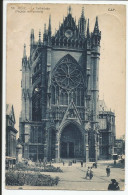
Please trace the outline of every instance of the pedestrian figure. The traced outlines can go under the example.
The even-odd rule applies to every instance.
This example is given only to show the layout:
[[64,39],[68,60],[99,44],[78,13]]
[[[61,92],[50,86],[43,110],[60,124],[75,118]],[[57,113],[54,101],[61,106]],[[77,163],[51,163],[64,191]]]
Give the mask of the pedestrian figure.
[[90,168],[89,166],[86,173],[86,178],[85,176],[86,180],[89,176],[90,179]]
[[81,161],[81,167],[83,167],[83,161]]
[[64,162],[63,160],[63,167],[65,163]]
[[96,162],[92,164],[94,165],[92,167],[98,168],[97,167],[97,163]]
[[90,180],[91,180],[93,176],[93,171],[91,166],[90,173]]
[[110,169],[109,165],[106,169],[107,177],[111,176],[110,175]]
[[120,188],[117,181],[115,179],[111,179],[111,182],[108,187],[108,190],[112,190],[117,191],[115,190],[120,190]]

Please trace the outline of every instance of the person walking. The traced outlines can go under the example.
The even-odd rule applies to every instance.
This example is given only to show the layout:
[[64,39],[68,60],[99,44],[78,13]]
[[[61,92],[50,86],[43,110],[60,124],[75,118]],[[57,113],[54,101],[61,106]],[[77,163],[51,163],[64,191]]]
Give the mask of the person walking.
[[93,176],[93,171],[91,166],[90,171],[90,180],[91,180]]
[[81,161],[81,167],[83,167],[83,161]]
[[89,176],[90,179],[90,168],[89,166],[86,172],[86,178],[85,176],[86,180]]
[[106,169],[107,177],[111,176],[110,175],[110,167],[108,165]]
[[112,190],[117,191],[115,190],[120,190],[120,188],[117,181],[115,179],[111,179],[111,182],[108,186],[108,190]]

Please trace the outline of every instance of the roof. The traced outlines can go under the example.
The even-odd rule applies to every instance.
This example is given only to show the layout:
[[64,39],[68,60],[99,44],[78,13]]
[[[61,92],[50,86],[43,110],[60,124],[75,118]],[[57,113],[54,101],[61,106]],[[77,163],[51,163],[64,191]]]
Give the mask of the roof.
[[15,133],[19,132],[14,128],[15,127],[9,126],[8,125],[7,130],[12,131]]
[[106,105],[104,100],[99,100],[99,111],[108,111],[108,109]]
[[6,104],[6,115],[7,115],[11,118],[14,123],[16,122],[15,119],[14,109],[12,104]]

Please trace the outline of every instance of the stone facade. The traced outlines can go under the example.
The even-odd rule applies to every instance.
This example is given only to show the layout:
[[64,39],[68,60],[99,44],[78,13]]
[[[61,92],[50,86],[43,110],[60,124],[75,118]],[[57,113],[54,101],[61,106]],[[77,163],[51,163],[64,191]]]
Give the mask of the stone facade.
[[115,142],[114,153],[120,155],[126,154],[125,153],[125,140],[123,139],[116,139]]
[[115,113],[110,110],[110,112],[107,108],[105,104],[104,100],[100,100],[99,103],[99,131],[100,135],[99,146],[99,158],[102,159],[112,159],[112,157],[114,153],[114,148],[116,135],[115,130]]
[[59,27],[58,31],[53,36],[51,30],[51,15],[49,18],[48,30],[44,24],[43,41],[41,37],[41,32],[39,32],[39,40],[35,42],[34,29],[31,30],[30,39],[30,57],[27,59],[26,52],[26,47],[24,44],[24,49],[22,61],[22,108],[20,120],[20,138],[23,148],[23,157],[31,159],[34,161],[46,159],[49,160],[54,159],[59,160],[62,158],[69,158],[82,159],[86,161],[96,161],[99,156],[99,129],[98,122],[99,113],[98,109],[99,95],[99,70],[100,48],[101,33],[99,29],[98,20],[98,16],[96,19],[93,32],[90,34],[89,27],[89,19],[87,20],[84,15],[84,10],[82,10],[78,25],[72,15],[70,6],[67,15],[63,20],[63,22]]
[[6,163],[8,167],[10,164],[14,164],[16,161],[16,135],[18,131],[14,128],[15,124],[15,118],[13,105],[7,104],[6,107]]

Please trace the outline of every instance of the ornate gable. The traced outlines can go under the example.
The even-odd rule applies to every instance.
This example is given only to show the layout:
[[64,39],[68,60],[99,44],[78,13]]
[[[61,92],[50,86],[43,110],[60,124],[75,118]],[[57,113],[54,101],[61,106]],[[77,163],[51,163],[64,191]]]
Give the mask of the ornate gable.
[[[63,23],[60,25],[58,30],[52,38],[52,46],[63,46],[75,48],[79,48],[84,49],[85,47],[86,38],[85,37],[85,29],[86,31],[85,24],[85,18],[80,18],[79,23],[77,26],[76,22],[72,16],[71,12],[71,8],[69,6],[68,16],[63,19]],[[82,15],[81,17],[83,17]]]
[[74,120],[80,124],[81,126],[82,124],[82,122],[80,116],[74,103],[73,100],[72,100],[67,109],[65,114],[61,123],[62,126],[66,120]]
[[67,14],[69,15],[63,20],[63,22],[59,28],[59,29],[56,34],[55,37],[56,38],[76,38],[74,39],[78,38],[78,36],[79,32],[75,21],[74,20],[74,19],[71,14]]

